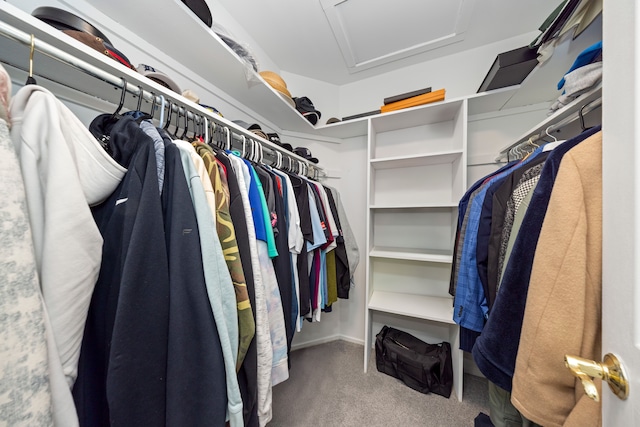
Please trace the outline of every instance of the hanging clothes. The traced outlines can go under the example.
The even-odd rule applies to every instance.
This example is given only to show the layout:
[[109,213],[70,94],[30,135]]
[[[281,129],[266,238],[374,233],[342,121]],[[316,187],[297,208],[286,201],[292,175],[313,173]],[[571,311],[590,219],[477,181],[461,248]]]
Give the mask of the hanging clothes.
[[[478,241],[476,251],[476,256],[478,268],[478,275],[487,299],[488,310],[492,308],[498,284],[493,267],[497,265],[497,249],[504,226],[508,200],[523,176],[528,176],[533,171],[540,172],[543,164],[548,156],[549,152],[541,152],[527,164],[514,170],[506,176],[504,180],[496,182],[487,190],[481,211],[480,224],[478,228]],[[489,280],[489,271],[491,265],[492,281]]]
[[223,426],[227,407],[227,385],[222,347],[216,323],[208,299],[202,259],[200,253],[201,241],[196,214],[187,183],[179,149],[165,133],[164,143],[166,147],[164,154],[166,172],[162,200],[169,265],[170,299],[167,375],[167,425],[200,425],[204,423]]
[[[581,426],[602,424],[601,404],[587,397],[580,381],[565,372],[564,357],[567,353],[596,361],[601,357],[602,265],[602,133],[598,131],[567,152],[560,165],[541,229],[533,262],[513,380],[512,402],[521,413],[536,423],[547,426]],[[596,383],[598,393],[602,393],[602,385],[599,379]]]
[[82,344],[78,378],[74,387],[74,396],[81,425],[92,426],[127,424],[166,425],[167,366],[169,326],[169,274],[162,208],[158,187],[156,158],[152,141],[131,117],[122,117],[115,122],[110,115],[100,115],[92,122],[90,128],[96,139],[108,136],[108,147],[114,159],[128,170],[118,187],[105,202],[92,209],[93,216],[104,239],[104,243],[100,273],[92,299]]
[[472,350],[473,357],[480,370],[489,380],[507,391],[511,391],[513,374],[517,355],[530,275],[539,235],[560,163],[564,155],[573,147],[600,131],[600,127],[595,127],[564,143],[553,150],[545,162],[540,178],[532,196],[531,202],[527,210],[511,254],[506,264],[506,268],[494,306],[481,335],[476,342]]
[[[232,427],[244,425],[242,417],[242,402],[236,372],[237,356],[239,340],[237,305],[232,280],[226,265],[220,243],[215,230],[214,217],[205,193],[201,174],[207,173],[201,158],[197,154],[194,147],[186,141],[174,140],[174,144],[180,149],[180,154],[196,214],[201,245],[201,249],[205,280],[209,300],[220,338],[224,360],[227,388],[227,417]],[[195,165],[200,162],[200,167]]]
[[255,321],[250,302],[239,250],[237,242],[235,229],[229,208],[230,196],[226,176],[220,173],[213,151],[203,143],[193,143],[197,153],[202,159],[214,192],[215,202],[216,230],[223,249],[224,257],[231,276],[236,295],[239,333],[239,344],[236,371],[242,365],[250,344],[255,334]]
[[271,383],[274,386],[287,379],[289,374],[288,369],[287,342],[284,314],[276,275],[271,258],[277,256],[277,250],[275,246],[275,239],[271,223],[268,204],[258,175],[251,163],[245,160],[245,164],[248,169],[251,178],[249,191],[251,204],[254,214],[254,223],[260,223],[260,228],[256,227],[257,246],[267,305],[268,321],[271,339],[271,345],[273,353]]
[[302,250],[304,243],[304,237],[302,231],[302,222],[299,211],[295,191],[290,176],[275,169],[271,171],[278,175],[284,183],[283,190],[283,196],[286,207],[286,218],[288,229],[289,255],[292,281],[293,283],[291,307],[291,324],[293,327],[292,336],[297,329],[297,325],[300,314],[300,280],[297,266],[298,262],[298,257]]
[[[33,291],[17,307],[29,304],[42,321],[35,352],[30,350],[28,363],[40,366],[30,370],[42,380],[43,387],[32,394],[31,414],[50,414],[53,425],[195,425],[266,426],[271,419],[271,388],[289,377],[289,353],[294,335],[305,316],[316,322],[340,298],[347,298],[352,277],[341,223],[339,193],[310,179],[250,162],[200,142],[174,140],[164,129],[156,128],[150,116],[138,111],[99,115],[87,130],[53,95],[33,84],[18,94],[12,138],[33,146],[50,144],[36,138],[51,138],[56,148],[46,153],[55,164],[45,171],[66,176],[64,186],[58,177],[33,178],[30,151],[15,147],[26,186],[28,217],[33,232],[34,252],[31,281],[24,286]],[[60,197],[45,207],[61,208],[64,224],[48,220],[43,228],[37,202],[36,184],[73,191],[72,201]],[[58,238],[70,250],[52,257],[47,244]],[[67,282],[52,286],[57,270]],[[26,113],[50,116],[40,123]],[[46,292],[40,295],[37,282],[41,275]],[[45,136],[33,129],[54,129]],[[17,414],[4,411],[0,419],[13,417]],[[12,363],[17,363],[18,351],[11,351]],[[4,130],[0,119],[0,151]],[[0,304],[0,315],[10,309]],[[71,260],[82,263],[78,269]]]
[[249,197],[249,193],[251,178],[249,171],[243,160],[234,155],[229,155],[228,159],[235,170],[243,203],[251,253],[250,257],[254,275],[256,302],[256,321],[257,373],[257,413],[259,425],[264,427],[272,418],[272,384],[271,380],[273,359],[273,352],[270,332],[266,290],[263,281],[263,274],[260,263],[257,239],[257,229],[263,222],[256,226],[254,222],[254,218]]
[[467,218],[468,222],[460,250],[460,259],[456,290],[454,300],[454,321],[463,327],[480,333],[488,316],[488,306],[477,265],[478,232],[482,215],[483,204],[488,191],[494,184],[503,182],[514,169],[523,167],[533,160],[542,150],[538,148],[532,155],[508,169],[491,177],[476,190],[473,197],[469,201]]
[[343,232],[344,243],[348,265],[348,272],[350,283],[351,285],[347,288],[343,290],[347,296],[344,297],[345,299],[348,295],[348,291],[355,283],[353,278],[360,259],[359,250],[355,237],[350,225],[343,205],[342,204],[340,194],[336,189],[329,187],[336,201],[337,212]]
[[229,212],[234,225],[234,229],[251,309],[255,323],[254,338],[251,340],[238,374],[238,380],[242,398],[245,426],[255,427],[259,425],[258,414],[258,333],[264,325],[260,323],[258,313],[258,303],[260,299],[256,294],[262,291],[256,289],[256,281],[254,274],[253,260],[249,233],[249,229],[253,230],[253,224],[249,225],[245,213],[245,208],[238,177],[227,155],[219,150],[215,150],[207,145],[201,145],[197,147],[204,159],[203,151],[215,153],[215,160],[220,166],[220,176],[226,178],[229,190]]
[[[12,81],[0,65],[0,79],[6,92],[1,95],[0,112],[0,183],[0,215],[3,225],[0,229],[0,303],[0,328],[2,338],[0,342],[0,381],[3,389],[0,393],[3,409],[0,413],[0,425],[18,425],[26,420],[33,420],[41,425],[54,425],[51,379],[49,366],[48,351],[56,351],[51,334],[42,300],[23,180],[17,155],[10,136],[8,115]],[[66,386],[62,371],[58,369],[62,387]]]
[[126,170],[107,155],[83,124],[48,90],[36,85],[28,85],[20,89],[11,101],[10,114],[12,121],[11,136],[20,165],[23,179],[35,258],[46,313],[49,379],[51,388],[54,425],[79,425],[70,390],[77,378],[80,349],[89,306],[98,275],[103,241],[91,214],[90,205],[100,204],[115,190]]
[[297,176],[289,174],[293,186],[296,204],[299,212],[300,220],[300,229],[302,233],[303,242],[298,255],[296,265],[298,280],[298,308],[299,316],[296,320],[296,331],[300,332],[302,323],[301,319],[305,318],[311,312],[310,295],[309,268],[308,261],[308,247],[307,242],[313,242],[313,232],[309,200],[306,183],[303,179]]
[[289,254],[288,232],[286,222],[286,217],[283,198],[275,179],[271,172],[258,165],[254,165],[254,169],[261,182],[261,187],[265,194],[265,198],[269,210],[270,224],[273,231],[275,247],[277,252],[277,256],[273,257],[272,262],[278,286],[283,315],[287,346],[287,354],[289,353],[294,330],[291,314],[292,308],[292,292],[293,286],[291,272],[291,260]]

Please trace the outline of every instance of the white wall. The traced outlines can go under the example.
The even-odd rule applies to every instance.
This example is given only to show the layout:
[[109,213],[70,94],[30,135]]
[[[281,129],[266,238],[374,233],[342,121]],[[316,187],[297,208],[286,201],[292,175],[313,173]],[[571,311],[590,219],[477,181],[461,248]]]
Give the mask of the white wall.
[[325,124],[327,119],[333,116],[339,117],[340,103],[340,87],[335,85],[313,79],[284,71],[282,71],[281,75],[287,84],[287,86],[293,97],[307,96],[313,103],[315,108],[321,112],[321,118],[319,124]]
[[447,100],[476,93],[486,75],[498,54],[527,45],[532,41],[539,32],[532,32],[474,49],[419,64],[400,70],[373,77],[340,87],[340,111],[341,117],[379,109],[385,97],[391,96],[426,87],[430,87],[434,90],[445,88]]

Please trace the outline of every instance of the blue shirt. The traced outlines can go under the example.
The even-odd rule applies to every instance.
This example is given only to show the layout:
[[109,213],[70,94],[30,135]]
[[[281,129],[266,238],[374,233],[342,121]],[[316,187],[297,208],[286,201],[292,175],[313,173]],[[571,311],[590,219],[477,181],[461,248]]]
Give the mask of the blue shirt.
[[315,198],[311,192],[312,190],[308,188],[308,184],[304,183],[307,187],[308,195],[309,199],[310,215],[312,225],[313,233],[313,243],[307,241],[307,251],[310,252],[317,248],[322,246],[327,243],[327,239],[324,233]]

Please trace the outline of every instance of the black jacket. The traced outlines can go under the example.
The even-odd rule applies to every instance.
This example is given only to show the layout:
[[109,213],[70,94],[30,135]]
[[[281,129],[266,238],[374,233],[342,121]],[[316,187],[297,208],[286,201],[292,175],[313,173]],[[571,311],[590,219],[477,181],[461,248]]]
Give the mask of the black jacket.
[[153,142],[131,117],[124,117],[113,123],[109,115],[102,115],[93,120],[90,129],[97,138],[108,134],[109,149],[116,161],[129,169],[111,198],[91,210],[104,239],[101,269],[91,302],[81,350],[77,379],[73,392],[81,426],[114,426],[131,425],[166,426],[166,384],[169,319],[169,277],[162,209],[158,188],[157,167]]
[[226,376],[220,340],[208,297],[204,275],[196,215],[182,165],[179,150],[169,139],[165,137],[165,176],[162,200],[165,223],[165,234],[169,265],[170,301],[167,376],[167,426],[198,426],[203,425],[224,426],[227,406]]

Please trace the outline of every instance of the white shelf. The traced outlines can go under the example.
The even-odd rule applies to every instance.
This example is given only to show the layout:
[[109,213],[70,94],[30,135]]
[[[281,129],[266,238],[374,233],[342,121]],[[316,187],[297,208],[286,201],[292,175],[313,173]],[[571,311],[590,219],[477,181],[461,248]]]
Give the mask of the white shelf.
[[404,260],[422,261],[427,262],[451,264],[453,259],[452,251],[429,249],[417,249],[393,247],[373,247],[369,254],[370,257],[384,258]]
[[455,100],[453,101],[444,101],[391,112],[370,117],[374,133],[380,133],[437,123],[453,120],[461,110],[462,100]]
[[491,91],[479,93],[468,97],[468,112],[469,116],[491,113],[501,110],[507,103],[517,92],[520,88],[520,85],[516,85],[508,87],[496,89]]
[[428,154],[424,154],[409,156],[400,156],[376,159],[372,159],[370,162],[374,169],[378,170],[398,168],[402,168],[452,163],[460,158],[463,154],[463,150],[456,150],[447,152]]
[[372,205],[368,208],[374,210],[395,209],[428,209],[453,208],[458,206],[458,202],[447,202],[439,203],[435,203],[423,204],[406,204],[402,205],[398,204],[390,205]]
[[409,294],[381,291],[374,291],[369,300],[368,309],[373,310],[439,322],[449,324],[456,324],[453,320],[453,303],[452,298],[427,296],[414,294]]
[[497,160],[506,156],[506,153],[513,147],[527,140],[530,136],[539,134],[549,127],[550,125],[558,123],[578,113],[581,108],[594,102],[601,98],[602,94],[602,88],[600,84],[598,86],[590,90],[590,91],[575,99],[563,108],[556,111],[524,134],[514,142],[505,147],[501,150]]

